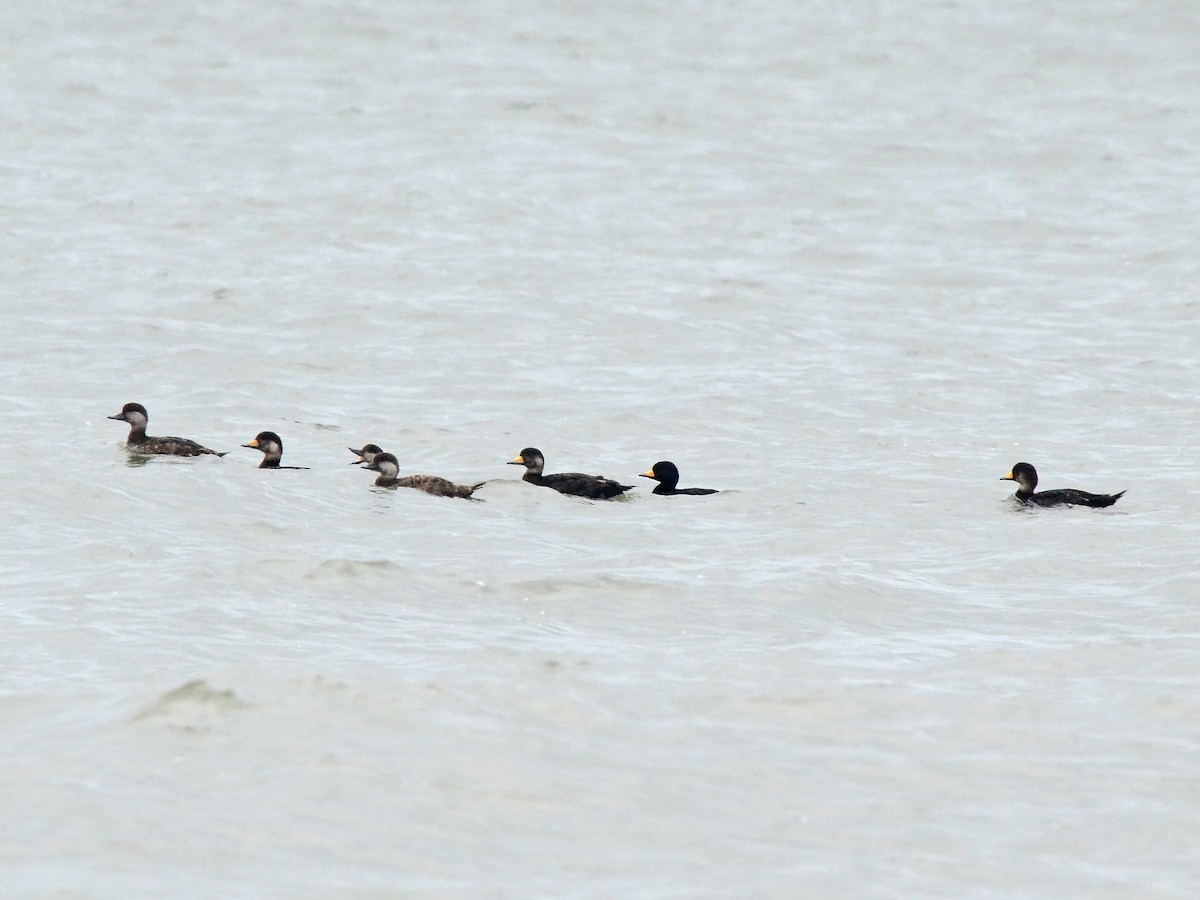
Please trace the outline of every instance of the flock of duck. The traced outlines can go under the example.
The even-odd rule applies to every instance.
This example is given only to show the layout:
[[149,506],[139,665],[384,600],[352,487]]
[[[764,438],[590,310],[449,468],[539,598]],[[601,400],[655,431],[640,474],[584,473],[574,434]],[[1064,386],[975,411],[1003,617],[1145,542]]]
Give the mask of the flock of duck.
[[[598,500],[608,500],[619,496],[634,487],[602,476],[573,473],[544,474],[545,458],[539,449],[527,447],[508,464],[525,466],[523,481],[550,488],[564,494]],[[359,458],[353,462],[379,473],[374,483],[381,487],[408,487],[439,496],[469,498],[485,481],[465,486],[434,475],[399,476],[399,463],[395,455],[386,452],[376,444],[368,443],[359,448],[348,448]],[[127,450],[136,455],[166,455],[186,457],[209,455],[223,457],[227,453],[215,451],[187,438],[147,435],[148,413],[143,405],[136,403],[126,403],[120,413],[107,418],[128,423],[130,430],[126,442]],[[660,495],[704,495],[718,493],[714,488],[678,488],[679,471],[671,461],[660,461],[642,475],[658,482],[652,493]],[[300,470],[308,468],[282,465],[283,442],[277,433],[264,431],[242,446],[260,451],[263,455],[259,468]]]
[[[545,458],[539,449],[526,447],[509,464],[525,466],[524,481],[553,489],[564,494],[598,500],[614,499],[634,487],[605,477],[576,473],[544,474]],[[369,443],[357,449],[349,448],[359,458],[353,462],[379,473],[374,483],[381,487],[408,487],[439,496],[469,498],[485,481],[465,486],[433,475],[399,476],[399,463],[395,455],[385,452],[377,444]],[[130,427],[126,448],[136,455],[167,455],[187,457],[206,455],[225,456],[188,438],[147,436],[148,412],[140,403],[126,403],[120,413],[107,418],[126,422]],[[1031,464],[1019,461],[1003,479],[1016,482],[1018,489],[1014,498],[1022,504],[1044,507],[1071,505],[1099,508],[1110,507],[1125,493],[1097,494],[1075,489],[1062,489],[1037,492],[1038,474]],[[717,493],[713,488],[678,488],[679,471],[671,461],[661,461],[640,475],[658,482],[652,493],[659,495],[705,495]],[[282,466],[283,441],[275,432],[264,431],[242,446],[262,452],[263,456],[259,469],[304,469],[308,467]]]

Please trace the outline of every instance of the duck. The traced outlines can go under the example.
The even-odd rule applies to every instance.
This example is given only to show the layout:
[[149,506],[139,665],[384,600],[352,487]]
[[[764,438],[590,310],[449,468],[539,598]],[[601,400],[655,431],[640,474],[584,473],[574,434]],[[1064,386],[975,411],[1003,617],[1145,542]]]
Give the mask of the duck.
[[545,461],[542,452],[536,448],[528,447],[521,451],[519,455],[507,464],[522,465],[526,468],[523,480],[532,484],[548,487],[564,494],[592,499],[612,499],[633,488],[633,485],[624,485],[605,477],[578,473],[560,473],[549,475],[543,475]]
[[1074,505],[1099,508],[1111,507],[1126,491],[1113,494],[1096,494],[1074,489],[1058,489],[1040,492],[1034,492],[1038,481],[1038,475],[1034,466],[1025,462],[1019,462],[1013,466],[1010,472],[999,480],[1015,481],[1019,487],[1014,497],[1023,504],[1047,507]]
[[658,495],[706,495],[718,493],[716,489],[697,488],[677,489],[680,474],[675,464],[669,461],[660,461],[655,463],[649,471],[641,473],[640,477],[650,478],[660,483],[651,492]]
[[149,436],[145,433],[148,422],[148,412],[142,404],[130,402],[124,405],[120,413],[107,417],[112,420],[124,421],[130,425],[130,431],[126,441],[127,449],[132,453],[150,455],[169,455],[187,457],[206,455],[226,456],[225,452],[214,451],[192,440],[173,436]]
[[365,463],[369,466],[376,456],[384,452],[378,445],[371,443],[363,444],[362,449],[347,448],[360,458],[351,463],[356,465]]
[[433,495],[460,498],[471,498],[473,493],[486,482],[481,482],[469,486],[457,484],[441,477],[428,475],[415,475],[398,477],[399,467],[397,458],[391,453],[381,452],[375,455],[370,462],[366,463],[366,468],[380,472],[374,484],[380,487],[410,487]]
[[254,439],[240,446],[260,450],[263,454],[263,458],[258,468],[267,469],[305,470],[309,467],[289,466],[281,466],[281,458],[283,450],[282,440],[276,433],[269,431],[262,431]]

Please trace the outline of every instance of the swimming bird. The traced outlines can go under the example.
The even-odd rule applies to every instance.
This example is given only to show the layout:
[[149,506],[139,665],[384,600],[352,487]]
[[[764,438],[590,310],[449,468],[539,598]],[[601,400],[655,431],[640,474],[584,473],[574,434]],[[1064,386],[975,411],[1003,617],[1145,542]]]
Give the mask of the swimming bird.
[[303,470],[309,467],[289,466],[281,466],[281,458],[283,450],[282,440],[275,432],[263,431],[249,442],[240,446],[260,450],[264,456],[258,468],[265,469],[276,469]]
[[680,489],[676,487],[680,476],[677,467],[671,461],[659,461],[648,471],[640,475],[660,482],[651,492],[660,495],[705,495],[718,493],[715,489],[694,488]]
[[1015,481],[1019,485],[1015,496],[1022,504],[1050,507],[1064,505],[1077,505],[1095,508],[1111,507],[1126,491],[1113,494],[1095,494],[1075,489],[1059,489],[1034,493],[1039,478],[1033,465],[1024,462],[1020,462],[1013,466],[1009,474],[999,479]]
[[372,443],[368,443],[363,445],[362,449],[348,448],[351,452],[360,457],[351,464],[360,464],[365,463],[369,466],[376,456],[383,452],[382,448]]
[[222,457],[227,454],[209,449],[192,440],[173,436],[147,436],[148,413],[143,405],[136,403],[126,403],[119,414],[108,416],[109,419],[123,421],[130,425],[130,431],[126,441],[127,449],[135,454],[162,455],[171,455],[187,457],[193,457],[207,454]]
[[561,493],[593,499],[611,499],[631,489],[632,485],[623,485],[616,481],[604,477],[577,473],[560,473],[549,475],[543,475],[545,461],[543,455],[539,449],[527,447],[509,464],[522,465],[527,469],[522,479],[532,484],[549,487]]
[[471,498],[473,492],[487,482],[481,482],[469,486],[459,485],[441,477],[428,475],[417,475],[398,477],[399,466],[397,458],[391,453],[380,452],[365,466],[380,473],[375,482],[376,487],[409,487],[438,496],[465,498]]

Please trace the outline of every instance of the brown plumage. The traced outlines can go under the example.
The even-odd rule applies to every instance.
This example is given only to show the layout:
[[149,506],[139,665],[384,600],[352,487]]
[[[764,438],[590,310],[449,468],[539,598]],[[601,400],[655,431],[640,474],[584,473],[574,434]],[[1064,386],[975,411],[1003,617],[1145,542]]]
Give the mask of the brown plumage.
[[210,454],[222,457],[225,453],[212,450],[192,440],[173,436],[147,436],[146,431],[148,420],[148,413],[143,405],[136,403],[126,403],[120,413],[107,418],[126,422],[131,426],[126,442],[127,449],[133,454],[158,455],[169,455],[191,457]]
[[408,487],[438,496],[462,498],[471,498],[473,492],[487,482],[481,482],[470,486],[460,485],[438,476],[424,475],[398,476],[398,461],[394,455],[389,453],[377,453],[365,468],[380,472],[374,484],[381,487]]

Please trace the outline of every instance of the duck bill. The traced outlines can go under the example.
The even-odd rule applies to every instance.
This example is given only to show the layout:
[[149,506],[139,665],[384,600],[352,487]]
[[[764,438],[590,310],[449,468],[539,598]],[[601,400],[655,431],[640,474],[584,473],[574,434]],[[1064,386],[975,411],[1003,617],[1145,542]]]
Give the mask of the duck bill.
[[1016,480],[1011,471],[1010,473],[998,480],[1003,480],[1014,481]]
[[108,419],[113,420],[125,421],[125,418],[123,414],[118,414],[114,415],[107,416]]
[[249,442],[240,446],[254,449],[259,449],[259,444],[257,439],[254,439]]
[[653,470],[641,473],[639,477],[644,477],[654,479],[655,477]]
[[517,456],[516,458],[508,462],[507,464],[514,465],[525,465],[525,461],[523,456]]

